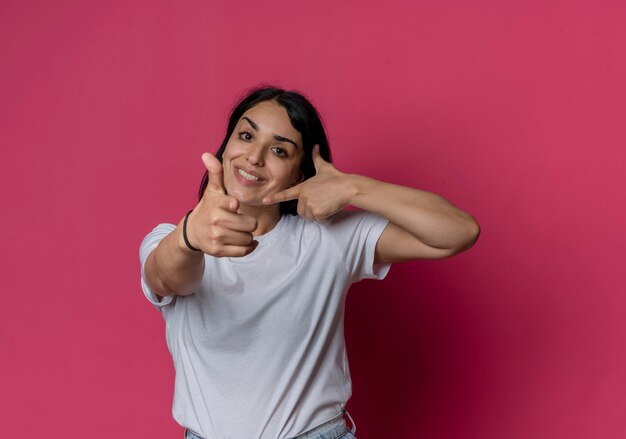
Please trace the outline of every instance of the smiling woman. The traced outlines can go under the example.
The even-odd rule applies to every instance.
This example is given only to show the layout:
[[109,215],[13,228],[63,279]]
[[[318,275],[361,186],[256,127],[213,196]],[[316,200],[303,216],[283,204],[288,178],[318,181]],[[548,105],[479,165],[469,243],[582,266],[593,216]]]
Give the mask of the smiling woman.
[[[318,113],[314,106],[299,93],[285,91],[277,88],[268,87],[255,89],[249,94],[235,107],[230,116],[225,136],[215,155],[221,162],[224,151],[234,133],[245,139],[253,139],[259,128],[253,115],[251,118],[246,112],[253,110],[255,106],[263,104],[273,104],[281,107],[288,117],[288,126],[284,132],[273,133],[278,142],[286,142],[288,138],[294,146],[301,146],[303,153],[302,160],[299,166],[303,179],[307,179],[315,175],[315,169],[312,158],[312,149],[315,144],[319,145],[321,157],[330,163],[331,154],[326,133]],[[296,201],[281,202],[280,213],[296,213]],[[203,197],[208,181],[208,173],[206,173],[202,181],[199,192],[199,200]],[[295,131],[292,137],[287,134]]]
[[[303,95],[275,88],[260,88],[253,91],[233,109],[224,139],[215,156],[207,152],[201,156],[207,171],[202,182],[198,204],[177,224],[160,224],[143,240],[140,251],[143,291],[167,322],[167,339],[176,370],[174,417],[185,428],[187,438],[354,438],[356,426],[347,427],[345,405],[352,393],[343,334],[344,300],[350,284],[366,278],[383,279],[392,263],[411,259],[448,257],[471,247],[478,237],[480,228],[473,218],[438,195],[339,171],[332,165],[327,137],[317,111]],[[361,210],[343,210],[349,204]]]
[[298,183],[302,176],[300,164],[304,155],[300,133],[292,126],[285,108],[274,101],[264,101],[248,110],[238,123],[228,141],[222,155],[224,182],[226,192],[239,200],[244,208],[249,205],[261,205],[264,197],[283,190]]

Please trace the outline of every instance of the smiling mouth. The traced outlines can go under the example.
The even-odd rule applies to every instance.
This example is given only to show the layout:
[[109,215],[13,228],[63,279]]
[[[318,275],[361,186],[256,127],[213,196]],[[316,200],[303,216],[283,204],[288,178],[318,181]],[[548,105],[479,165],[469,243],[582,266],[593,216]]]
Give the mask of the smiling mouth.
[[237,171],[239,174],[240,175],[247,180],[251,181],[258,182],[262,181],[263,179],[254,175],[248,173],[242,169],[238,167]]

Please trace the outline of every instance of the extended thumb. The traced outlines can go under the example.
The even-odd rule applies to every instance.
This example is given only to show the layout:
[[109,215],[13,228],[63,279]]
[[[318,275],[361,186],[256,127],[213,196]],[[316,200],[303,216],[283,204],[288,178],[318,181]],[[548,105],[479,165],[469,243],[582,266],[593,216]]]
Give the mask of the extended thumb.
[[209,179],[207,188],[211,188],[212,190],[221,192],[225,194],[225,190],[223,182],[223,168],[221,163],[216,157],[209,153],[206,152],[202,154],[202,160],[208,172]]

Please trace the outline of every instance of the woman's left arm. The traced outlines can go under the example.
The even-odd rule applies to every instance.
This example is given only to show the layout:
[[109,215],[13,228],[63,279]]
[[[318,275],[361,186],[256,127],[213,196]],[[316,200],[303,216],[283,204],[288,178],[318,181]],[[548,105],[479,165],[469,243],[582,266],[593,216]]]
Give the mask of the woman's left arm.
[[351,205],[387,218],[390,222],[381,235],[376,246],[375,263],[387,263],[419,259],[435,259],[448,257],[470,248],[477,241],[481,228],[471,215],[457,208],[441,196],[428,192],[383,182],[357,175],[347,175],[348,187],[352,187],[349,191],[353,194],[350,198]]
[[349,205],[386,217],[390,222],[377,241],[375,263],[388,263],[419,259],[434,259],[448,257],[470,248],[477,241],[481,228],[471,215],[459,209],[439,195],[428,192],[384,182],[363,176],[343,173],[321,158],[315,149],[313,154],[316,171],[316,175],[300,184],[268,197],[264,201],[267,205],[292,199],[298,199],[298,214],[306,219],[321,222]]

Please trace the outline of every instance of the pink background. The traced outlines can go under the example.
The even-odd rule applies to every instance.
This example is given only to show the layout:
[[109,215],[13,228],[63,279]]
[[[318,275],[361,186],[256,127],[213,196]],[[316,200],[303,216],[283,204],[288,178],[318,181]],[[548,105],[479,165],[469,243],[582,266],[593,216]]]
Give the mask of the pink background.
[[453,259],[396,264],[385,282],[363,282],[349,293],[346,330],[355,391],[348,407],[357,423],[359,438],[617,438],[626,436],[625,226],[626,222],[626,56],[625,3],[621,1],[479,1],[306,2],[4,1],[0,6],[0,110],[2,220],[2,279],[0,436],[120,438],[179,438],[183,431],[171,418],[173,367],[165,344],[163,320],[141,295],[138,249],[142,237],[159,222],[177,222],[192,205],[203,170],[200,153],[215,149],[224,132],[227,112],[244,89],[264,81],[304,91],[319,108],[327,126],[338,168],[441,194],[479,219],[483,234],[474,249]]

